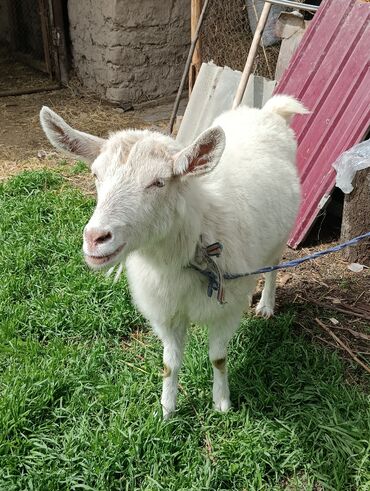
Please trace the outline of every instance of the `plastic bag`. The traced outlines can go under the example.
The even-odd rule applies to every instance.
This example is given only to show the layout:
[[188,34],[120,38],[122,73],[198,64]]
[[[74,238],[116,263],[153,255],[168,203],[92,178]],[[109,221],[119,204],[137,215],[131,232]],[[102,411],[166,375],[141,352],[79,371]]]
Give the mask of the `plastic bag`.
[[356,145],[342,154],[334,163],[333,166],[337,173],[336,180],[336,186],[341,189],[344,193],[348,194],[353,190],[352,181],[356,172],[370,167],[370,139]]

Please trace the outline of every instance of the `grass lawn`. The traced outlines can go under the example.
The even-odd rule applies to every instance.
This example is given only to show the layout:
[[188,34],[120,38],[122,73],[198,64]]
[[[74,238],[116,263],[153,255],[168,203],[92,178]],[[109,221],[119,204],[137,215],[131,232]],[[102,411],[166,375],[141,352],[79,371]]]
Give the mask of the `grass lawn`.
[[175,490],[370,490],[370,398],[361,388],[347,382],[344,364],[335,353],[314,345],[293,331],[294,310],[269,321],[252,318],[245,319],[233,341],[230,356],[230,387],[234,409],[225,415],[216,414],[211,407],[211,370],[207,356],[207,335],[203,328],[194,328],[190,337],[182,373],[178,411],[172,420],[165,422],[160,418],[161,347],[131,304],[125,280],[115,285],[108,279],[87,270],[81,256],[81,231],[93,208],[93,201],[71,186],[56,171],[25,172],[0,185],[0,314],[0,490],[23,490]]

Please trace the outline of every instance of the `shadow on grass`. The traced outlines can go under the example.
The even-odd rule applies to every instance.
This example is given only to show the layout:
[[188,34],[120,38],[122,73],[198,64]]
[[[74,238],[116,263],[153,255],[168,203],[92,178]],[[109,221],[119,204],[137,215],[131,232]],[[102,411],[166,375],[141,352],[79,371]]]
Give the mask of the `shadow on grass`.
[[[370,471],[366,456],[369,450],[370,432],[370,417],[368,397],[357,388],[346,382],[343,364],[335,353],[314,346],[292,332],[293,320],[291,315],[285,314],[272,321],[255,320],[245,321],[233,342],[231,354],[230,375],[231,396],[235,410],[239,411],[246,409],[251,418],[264,421],[267,426],[280,431],[280,442],[276,442],[278,447],[285,445],[300,452],[304,468],[299,469],[312,475],[328,489],[349,489],[364,478],[366,472]],[[271,452],[277,451],[272,444]]]

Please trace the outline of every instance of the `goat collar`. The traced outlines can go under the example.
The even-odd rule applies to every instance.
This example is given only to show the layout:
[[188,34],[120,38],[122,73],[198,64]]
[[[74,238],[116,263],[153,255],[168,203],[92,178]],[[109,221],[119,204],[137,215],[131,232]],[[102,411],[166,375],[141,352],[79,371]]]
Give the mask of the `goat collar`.
[[189,267],[197,271],[208,278],[208,286],[207,291],[208,297],[212,297],[213,291],[217,291],[217,300],[219,304],[224,304],[225,302],[224,277],[214,257],[219,257],[223,251],[223,246],[220,242],[216,242],[207,246],[203,244],[202,234],[196,248],[194,261],[198,264],[190,263]]

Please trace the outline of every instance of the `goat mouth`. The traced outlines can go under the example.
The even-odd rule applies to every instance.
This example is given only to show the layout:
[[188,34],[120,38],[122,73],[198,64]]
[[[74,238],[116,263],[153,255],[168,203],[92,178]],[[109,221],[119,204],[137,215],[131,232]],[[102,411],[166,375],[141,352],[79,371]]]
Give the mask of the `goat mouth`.
[[107,255],[101,255],[97,256],[85,254],[85,259],[88,264],[92,266],[103,266],[109,263],[122,251],[126,244],[124,243],[111,253]]

